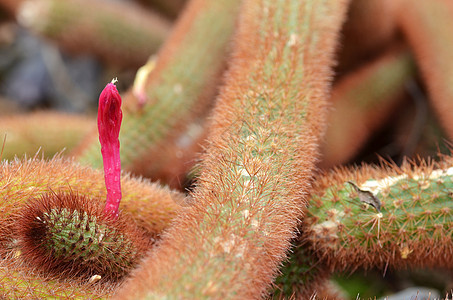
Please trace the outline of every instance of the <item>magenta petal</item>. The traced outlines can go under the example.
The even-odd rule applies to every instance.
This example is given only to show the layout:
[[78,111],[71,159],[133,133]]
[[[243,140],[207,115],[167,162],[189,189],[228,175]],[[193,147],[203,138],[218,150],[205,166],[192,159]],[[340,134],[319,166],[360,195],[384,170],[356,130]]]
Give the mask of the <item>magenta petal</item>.
[[98,118],[98,124],[99,138],[101,145],[101,151],[103,159],[104,171],[107,195],[106,205],[104,211],[115,219],[118,217],[119,204],[122,196],[120,179],[121,177],[121,164],[119,150],[120,145],[118,140],[122,117],[121,105],[122,100],[112,80],[112,83],[107,84],[99,97]]

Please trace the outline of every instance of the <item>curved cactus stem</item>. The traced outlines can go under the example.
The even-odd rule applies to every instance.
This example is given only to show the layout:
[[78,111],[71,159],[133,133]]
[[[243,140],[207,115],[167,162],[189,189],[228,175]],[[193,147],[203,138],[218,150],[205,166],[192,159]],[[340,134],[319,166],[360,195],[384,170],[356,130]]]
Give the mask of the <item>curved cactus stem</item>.
[[415,74],[415,66],[411,55],[404,49],[392,49],[374,61],[347,75],[333,86],[331,99],[333,108],[328,118],[329,124],[323,146],[323,159],[321,163],[323,167],[327,167],[347,162],[358,152],[373,132],[386,123],[392,112],[404,99],[406,89],[405,85]]

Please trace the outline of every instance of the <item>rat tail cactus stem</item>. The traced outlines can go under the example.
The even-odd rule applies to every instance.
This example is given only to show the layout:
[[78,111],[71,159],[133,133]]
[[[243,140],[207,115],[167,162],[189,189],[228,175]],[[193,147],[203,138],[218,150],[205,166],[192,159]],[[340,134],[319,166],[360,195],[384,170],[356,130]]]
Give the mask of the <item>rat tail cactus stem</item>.
[[194,197],[194,205],[179,214],[161,242],[142,263],[116,295],[117,299],[213,299],[253,299],[266,294],[288,247],[305,205],[316,160],[318,143],[325,126],[327,95],[330,84],[333,53],[348,1],[319,0],[311,1],[286,1],[252,0],[243,3],[232,61],[215,108],[207,149]]
[[276,281],[275,296],[293,296],[297,299],[306,299],[319,288],[331,272],[354,271],[358,269],[401,270],[409,268],[453,268],[453,230],[453,204],[451,200],[451,192],[453,168],[453,158],[449,156],[442,156],[439,162],[421,160],[418,164],[405,162],[401,167],[388,163],[380,167],[364,165],[357,169],[336,168],[329,173],[320,175],[314,183],[309,206],[290,258],[281,270],[282,274]]
[[0,137],[2,142],[6,133],[6,138],[3,155],[2,154],[1,159],[13,160],[15,156],[21,157],[25,154],[32,157],[39,151],[47,158],[51,158],[56,154],[61,152],[66,154],[74,148],[92,129],[94,122],[93,118],[81,115],[63,113],[52,111],[39,111],[31,113],[9,115],[1,117],[0,124]]
[[453,79],[453,37],[451,33],[451,28],[453,28],[453,2],[448,0],[416,1],[408,1],[403,1],[397,15],[399,24],[403,33],[406,37],[409,44],[413,50],[417,64],[420,68],[421,74],[424,79],[433,106],[449,138],[453,139],[453,123],[451,120],[451,113],[453,109],[453,87],[451,83]]
[[[331,100],[334,106],[329,117],[330,125],[326,133],[326,142],[323,147],[324,155],[322,163],[324,167],[345,163],[356,155],[374,131],[383,126],[390,116],[392,111],[401,104],[405,94],[405,85],[415,74],[415,66],[411,56],[404,48],[392,49],[372,62],[344,77],[333,87]],[[346,114],[350,118],[344,118]]]
[[120,179],[121,175],[120,146],[118,138],[122,119],[121,102],[121,98],[115,86],[116,78],[111,83],[107,84],[101,94],[99,99],[98,120],[99,139],[101,144],[101,149],[103,160],[107,193],[107,199],[105,209],[105,214],[111,214],[115,220],[118,216],[119,204],[122,196],[121,191],[121,184]]
[[[42,0],[38,1],[18,1],[6,8],[15,15],[21,25],[33,32],[56,42],[60,48],[75,54],[86,53],[92,54],[105,63],[122,68],[133,67],[138,67],[145,62],[151,53],[155,53],[163,42],[170,30],[172,24],[152,11],[142,9],[138,6],[128,4],[118,1],[107,1],[101,0],[97,1],[75,0],[58,1],[52,0]],[[4,2],[0,5],[5,6]]]

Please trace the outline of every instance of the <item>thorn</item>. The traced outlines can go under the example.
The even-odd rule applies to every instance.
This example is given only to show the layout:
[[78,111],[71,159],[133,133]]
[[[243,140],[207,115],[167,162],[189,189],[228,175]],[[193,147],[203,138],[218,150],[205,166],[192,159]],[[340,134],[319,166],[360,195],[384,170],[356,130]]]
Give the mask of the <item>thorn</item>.
[[350,181],[346,181],[351,185],[352,185],[357,192],[359,197],[359,200],[363,203],[373,206],[380,214],[381,202],[373,193],[369,191],[361,190],[357,185]]

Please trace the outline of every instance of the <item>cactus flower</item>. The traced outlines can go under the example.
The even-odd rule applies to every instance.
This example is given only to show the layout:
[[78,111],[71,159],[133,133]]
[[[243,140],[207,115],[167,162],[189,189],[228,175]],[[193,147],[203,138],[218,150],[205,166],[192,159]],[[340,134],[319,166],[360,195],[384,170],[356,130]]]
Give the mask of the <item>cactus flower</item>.
[[104,211],[106,214],[111,215],[115,220],[118,216],[119,204],[122,199],[120,177],[121,179],[121,165],[119,148],[120,144],[118,139],[122,118],[121,104],[122,100],[115,86],[116,79],[113,79],[111,83],[108,83],[102,92],[99,98],[98,115],[98,124],[99,138],[101,146],[101,151],[103,159],[105,181],[107,192],[107,196],[106,205]]

